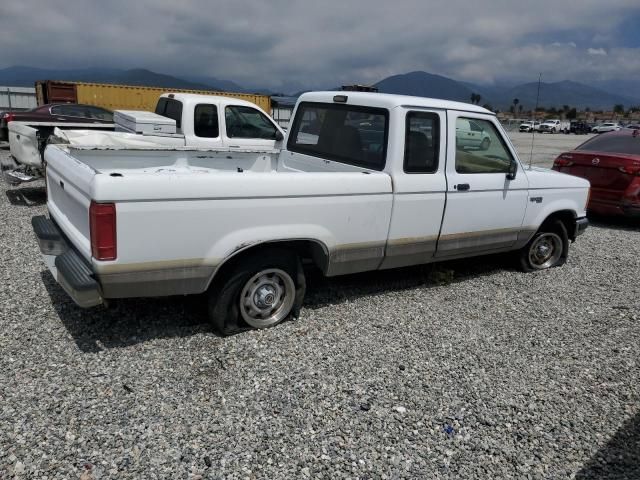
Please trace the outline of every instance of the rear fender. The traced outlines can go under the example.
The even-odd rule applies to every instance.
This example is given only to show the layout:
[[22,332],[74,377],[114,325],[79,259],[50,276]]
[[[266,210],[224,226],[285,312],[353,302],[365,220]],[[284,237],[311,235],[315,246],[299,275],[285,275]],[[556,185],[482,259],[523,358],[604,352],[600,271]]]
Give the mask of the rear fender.
[[216,260],[216,269],[209,280],[209,284],[224,264],[246,251],[260,245],[293,241],[309,241],[318,244],[322,249],[327,258],[336,246],[336,241],[333,235],[323,226],[308,224],[296,224],[294,225],[280,225],[249,228],[235,231],[219,239],[210,249],[207,254],[207,258]]

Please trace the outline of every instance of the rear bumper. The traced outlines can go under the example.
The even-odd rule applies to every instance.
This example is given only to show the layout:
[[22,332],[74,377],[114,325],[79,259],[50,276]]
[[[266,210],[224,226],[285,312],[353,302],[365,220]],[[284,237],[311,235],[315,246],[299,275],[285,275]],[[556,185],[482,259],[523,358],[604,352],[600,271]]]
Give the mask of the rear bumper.
[[74,301],[80,307],[87,308],[104,303],[99,283],[95,279],[91,267],[66,240],[63,234],[53,221],[43,216],[34,216],[32,220],[32,226],[40,247],[44,260],[52,275],[57,282]]
[[588,206],[588,211],[595,214],[609,216],[623,216],[633,218],[640,218],[640,203],[636,202],[626,201],[623,199],[615,201],[610,201],[595,199],[592,198]]
[[640,204],[625,203],[623,202],[620,207],[624,215],[628,217],[636,218],[640,218]]
[[580,218],[576,219],[576,224],[574,236],[576,237],[580,235],[585,232],[585,231],[589,225],[589,220],[585,217]]

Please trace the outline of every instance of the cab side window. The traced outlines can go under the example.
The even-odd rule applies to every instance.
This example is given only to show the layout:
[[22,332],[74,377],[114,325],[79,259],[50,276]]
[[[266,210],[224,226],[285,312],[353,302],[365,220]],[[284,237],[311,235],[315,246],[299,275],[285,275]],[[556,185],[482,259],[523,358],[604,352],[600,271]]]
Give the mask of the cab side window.
[[472,174],[479,173],[508,173],[513,158],[500,134],[492,122],[482,119],[475,119],[459,117],[456,121],[456,149],[455,168],[458,173]]
[[439,117],[436,113],[422,112],[408,112],[406,118],[405,147],[403,168],[405,173],[435,173],[438,168],[439,140],[440,136]]
[[239,106],[226,106],[225,111],[226,133],[229,138],[253,138],[275,140],[277,130],[271,121],[263,114],[259,111],[251,107]]
[[219,128],[217,106],[210,104],[200,104],[195,107],[194,116],[194,132],[196,136],[206,138],[215,138],[219,136]]

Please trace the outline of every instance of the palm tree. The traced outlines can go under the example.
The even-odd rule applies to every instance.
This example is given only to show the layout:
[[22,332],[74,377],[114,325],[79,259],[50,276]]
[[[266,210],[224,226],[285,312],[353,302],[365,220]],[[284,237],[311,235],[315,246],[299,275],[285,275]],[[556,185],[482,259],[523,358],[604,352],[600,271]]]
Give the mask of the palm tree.
[[471,94],[471,100],[472,104],[477,104],[480,102],[481,98],[481,96],[475,92]]
[[514,109],[514,113],[519,103],[520,102],[518,98],[514,98],[513,101]]

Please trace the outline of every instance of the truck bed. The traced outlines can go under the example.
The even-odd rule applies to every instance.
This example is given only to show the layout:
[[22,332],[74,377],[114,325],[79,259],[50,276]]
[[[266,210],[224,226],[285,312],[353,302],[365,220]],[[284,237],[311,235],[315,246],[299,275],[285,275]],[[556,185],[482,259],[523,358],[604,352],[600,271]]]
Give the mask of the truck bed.
[[[52,218],[81,255],[101,277],[108,296],[115,297],[141,295],[134,285],[149,283],[155,274],[163,276],[157,291],[145,291],[144,295],[166,294],[160,285],[166,283],[176,293],[198,293],[205,289],[217,265],[233,252],[259,242],[261,238],[291,239],[292,232],[296,232],[296,238],[319,238],[323,247],[332,257],[332,269],[328,274],[340,274],[343,267],[355,271],[375,269],[379,264],[387,237],[393,201],[391,178],[388,174],[318,159],[294,157],[288,152],[242,150],[147,149],[81,148],[51,145],[44,151],[47,162],[48,208]],[[115,261],[100,262],[92,258],[90,241],[89,210],[92,201],[114,203],[116,207],[118,244],[122,246]]]

